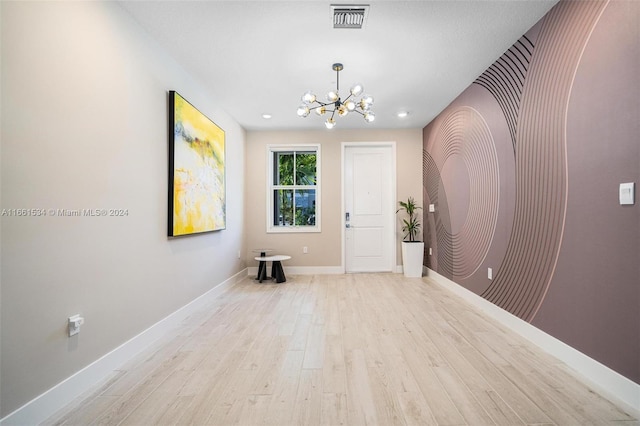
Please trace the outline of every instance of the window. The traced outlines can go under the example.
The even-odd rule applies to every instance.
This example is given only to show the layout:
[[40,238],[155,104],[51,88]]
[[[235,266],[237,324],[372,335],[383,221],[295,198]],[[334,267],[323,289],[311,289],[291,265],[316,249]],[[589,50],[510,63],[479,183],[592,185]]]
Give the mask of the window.
[[320,196],[320,145],[301,145],[299,146],[268,146],[268,199],[267,232],[320,232],[320,208],[319,204]]

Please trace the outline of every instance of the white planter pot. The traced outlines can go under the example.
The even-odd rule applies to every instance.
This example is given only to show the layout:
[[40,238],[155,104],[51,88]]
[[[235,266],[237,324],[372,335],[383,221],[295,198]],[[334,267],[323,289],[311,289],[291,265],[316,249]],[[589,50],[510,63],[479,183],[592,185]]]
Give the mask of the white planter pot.
[[405,277],[421,277],[423,268],[424,242],[410,242],[402,241],[402,249],[403,271]]

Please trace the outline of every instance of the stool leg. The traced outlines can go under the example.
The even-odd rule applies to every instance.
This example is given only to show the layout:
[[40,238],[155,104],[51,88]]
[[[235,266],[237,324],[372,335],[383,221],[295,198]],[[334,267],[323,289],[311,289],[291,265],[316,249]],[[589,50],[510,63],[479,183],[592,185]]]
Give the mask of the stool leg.
[[264,266],[262,261],[260,261],[259,264],[258,272],[256,278],[257,281],[258,279],[260,283],[262,282],[263,274],[263,270]]
[[261,284],[262,282],[262,281],[267,279],[267,271],[266,262],[264,261],[260,261],[259,266],[258,276],[257,279],[258,279]]
[[286,282],[286,278],[280,261],[274,261],[272,264],[272,277],[275,278],[277,284],[278,283]]
[[[262,282],[261,277],[263,277],[263,279],[266,279],[266,274],[267,273],[263,274],[263,269],[266,269],[266,263],[265,261],[261,261],[260,260],[259,265],[258,273],[255,279],[257,280],[261,280],[259,281]],[[260,252],[260,257],[264,257],[266,256],[266,252]],[[263,276],[264,274],[264,278]]]

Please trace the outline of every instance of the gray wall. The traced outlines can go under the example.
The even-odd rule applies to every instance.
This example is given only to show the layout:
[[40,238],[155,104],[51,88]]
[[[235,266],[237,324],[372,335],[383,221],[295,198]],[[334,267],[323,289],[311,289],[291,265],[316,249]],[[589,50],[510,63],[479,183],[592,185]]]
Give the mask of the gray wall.
[[[2,53],[1,193],[3,209],[127,209],[125,217],[63,217],[51,215],[33,217],[2,215],[2,222],[0,419],[245,267],[237,255],[244,252],[244,130],[172,58],[167,56],[114,2],[0,2]],[[223,231],[169,240],[167,236],[167,90],[176,90],[226,131],[227,203],[227,228]],[[65,336],[67,317],[79,313],[87,319],[80,334],[72,338]]]

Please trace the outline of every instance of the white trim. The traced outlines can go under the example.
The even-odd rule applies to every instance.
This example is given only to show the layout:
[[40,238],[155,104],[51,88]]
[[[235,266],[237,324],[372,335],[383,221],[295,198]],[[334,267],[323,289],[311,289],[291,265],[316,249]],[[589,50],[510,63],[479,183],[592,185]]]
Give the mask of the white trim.
[[586,382],[599,393],[626,410],[630,414],[636,417],[640,417],[640,385],[623,376],[579,351],[492,303],[432,270],[427,268],[428,277],[438,284],[451,291],[479,309],[485,314],[501,323],[558,359],[574,370],[581,379]]
[[[346,237],[345,233],[346,223],[344,212],[345,212],[345,182],[344,178],[345,172],[345,159],[347,147],[391,147],[392,151],[392,200],[394,200],[394,218],[395,216],[395,201],[397,198],[397,166],[396,141],[391,141],[385,142],[341,142],[341,167],[340,171],[341,175],[341,248],[342,252],[341,257],[342,274],[346,271]],[[394,235],[391,254],[392,258],[391,264],[393,273],[393,265],[397,260],[397,245],[395,240],[396,230],[396,220],[393,220],[393,235]]]
[[[265,180],[266,184],[266,233],[317,233],[321,232],[321,202],[322,197],[321,186],[321,144],[267,144],[267,166],[266,164],[267,175]],[[284,151],[308,151],[312,150],[316,152],[316,183],[315,188],[316,194],[316,219],[315,226],[273,226],[273,197],[272,193],[273,165],[273,153]]]
[[[283,269],[285,273],[285,276],[292,275],[327,275],[344,274],[345,272],[344,267],[340,266],[287,266],[283,264]],[[247,276],[257,276],[258,268],[257,266],[247,268],[248,271]]]
[[0,420],[0,425],[14,425],[37,424],[41,423],[108,376],[111,372],[119,367],[184,321],[188,317],[203,307],[222,291],[227,289],[246,277],[246,268],[245,268],[181,308],[166,317],[131,339],[35,398]]
[[[403,274],[404,272],[404,268],[402,264],[398,265],[397,264],[394,272],[396,273]],[[426,266],[423,265],[422,268],[422,275],[426,277],[429,270]]]

